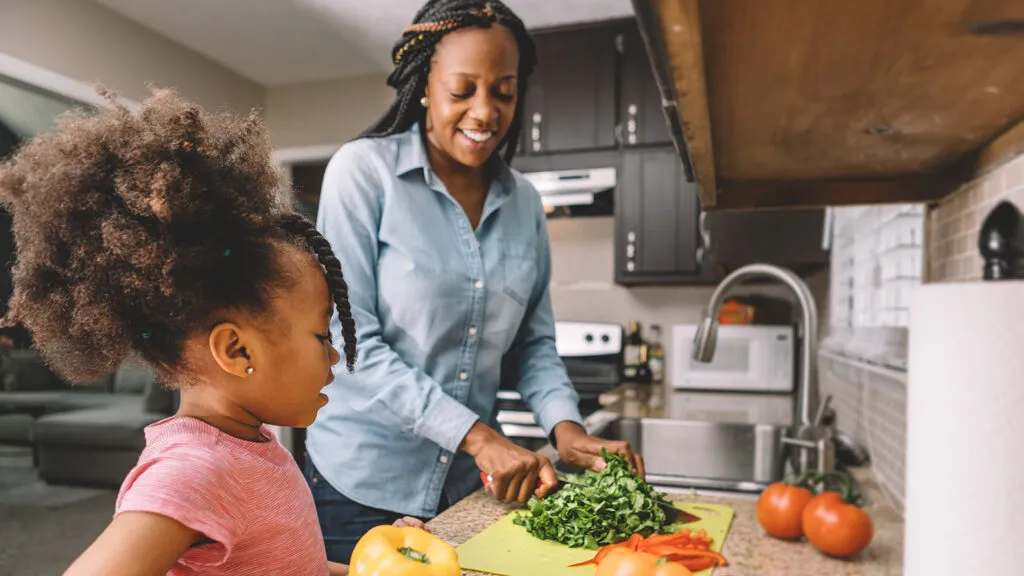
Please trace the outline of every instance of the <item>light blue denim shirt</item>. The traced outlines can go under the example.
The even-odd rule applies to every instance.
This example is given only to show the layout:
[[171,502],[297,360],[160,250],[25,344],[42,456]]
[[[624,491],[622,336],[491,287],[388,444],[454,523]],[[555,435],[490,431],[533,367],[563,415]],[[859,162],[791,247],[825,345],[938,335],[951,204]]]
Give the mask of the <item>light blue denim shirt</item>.
[[[443,491],[453,504],[479,486],[479,472],[471,458],[458,448],[477,419],[497,428],[495,407],[500,378],[511,378],[548,436],[559,421],[581,422],[577,395],[556,352],[550,295],[551,262],[545,219],[539,195],[523,177],[498,160],[479,226],[474,230],[461,207],[430,168],[418,124],[405,133],[378,139],[360,139],[343,145],[329,163],[323,181],[317,224],[342,262],[358,336],[358,354],[355,374],[349,374],[341,362],[335,369],[336,381],[325,390],[330,399],[307,432],[307,452],[322,476],[338,491],[358,503],[403,514],[433,517]],[[340,325],[336,315],[331,325],[336,342],[340,342]]]

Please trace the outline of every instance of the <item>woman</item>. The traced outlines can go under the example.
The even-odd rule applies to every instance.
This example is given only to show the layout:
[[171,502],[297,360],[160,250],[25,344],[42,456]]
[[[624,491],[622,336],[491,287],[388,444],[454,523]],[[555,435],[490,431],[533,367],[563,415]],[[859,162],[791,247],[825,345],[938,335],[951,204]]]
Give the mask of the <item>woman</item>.
[[327,395],[346,401],[328,403],[307,435],[308,472],[330,560],[347,563],[355,542],[369,529],[405,516],[431,517],[480,486],[480,469],[494,478],[487,490],[499,498],[524,502],[532,495],[545,496],[557,483],[550,461],[509,442],[494,428],[499,379],[511,378],[566,462],[600,470],[602,447],[628,455],[642,474],[642,463],[625,442],[609,442],[587,435],[581,424],[578,398],[554,347],[554,325],[548,289],[551,267],[544,213],[537,192],[508,165],[516,151],[527,80],[536,62],[534,46],[521,21],[502,2],[473,0],[434,0],[422,8],[393,51],[395,69],[387,81],[399,94],[384,116],[360,138],[343,146],[331,160],[325,174],[317,224],[344,263],[359,341],[356,373],[339,372]]

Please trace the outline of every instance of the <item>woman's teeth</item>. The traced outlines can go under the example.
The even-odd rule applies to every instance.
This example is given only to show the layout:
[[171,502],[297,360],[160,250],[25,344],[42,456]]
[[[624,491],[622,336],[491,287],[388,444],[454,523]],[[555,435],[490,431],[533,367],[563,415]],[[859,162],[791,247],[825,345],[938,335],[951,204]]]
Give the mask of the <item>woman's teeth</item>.
[[467,130],[463,129],[462,132],[464,134],[470,139],[478,143],[482,143],[488,140],[492,135],[492,131],[485,131]]

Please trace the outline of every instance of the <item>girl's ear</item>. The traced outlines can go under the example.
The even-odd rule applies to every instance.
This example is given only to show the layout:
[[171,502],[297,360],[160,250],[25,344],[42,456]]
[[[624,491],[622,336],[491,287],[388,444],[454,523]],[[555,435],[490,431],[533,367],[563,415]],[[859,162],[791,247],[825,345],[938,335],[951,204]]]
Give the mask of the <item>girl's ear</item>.
[[210,353],[223,371],[238,377],[244,378],[249,376],[255,369],[253,361],[246,347],[246,339],[244,331],[236,324],[229,322],[222,322],[212,328],[209,337],[209,345]]

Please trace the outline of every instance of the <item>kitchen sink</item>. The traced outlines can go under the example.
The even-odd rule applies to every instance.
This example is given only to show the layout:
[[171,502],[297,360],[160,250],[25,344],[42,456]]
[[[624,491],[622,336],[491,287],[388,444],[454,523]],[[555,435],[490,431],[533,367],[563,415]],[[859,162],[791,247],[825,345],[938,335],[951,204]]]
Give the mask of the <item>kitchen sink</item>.
[[[648,482],[661,489],[694,489],[733,492],[759,492],[768,485],[781,479],[785,473],[783,441],[788,427],[776,425],[727,423],[655,418],[618,418],[591,432],[596,436],[607,439],[628,441],[644,458]],[[567,466],[559,466],[564,472],[578,472]]]

